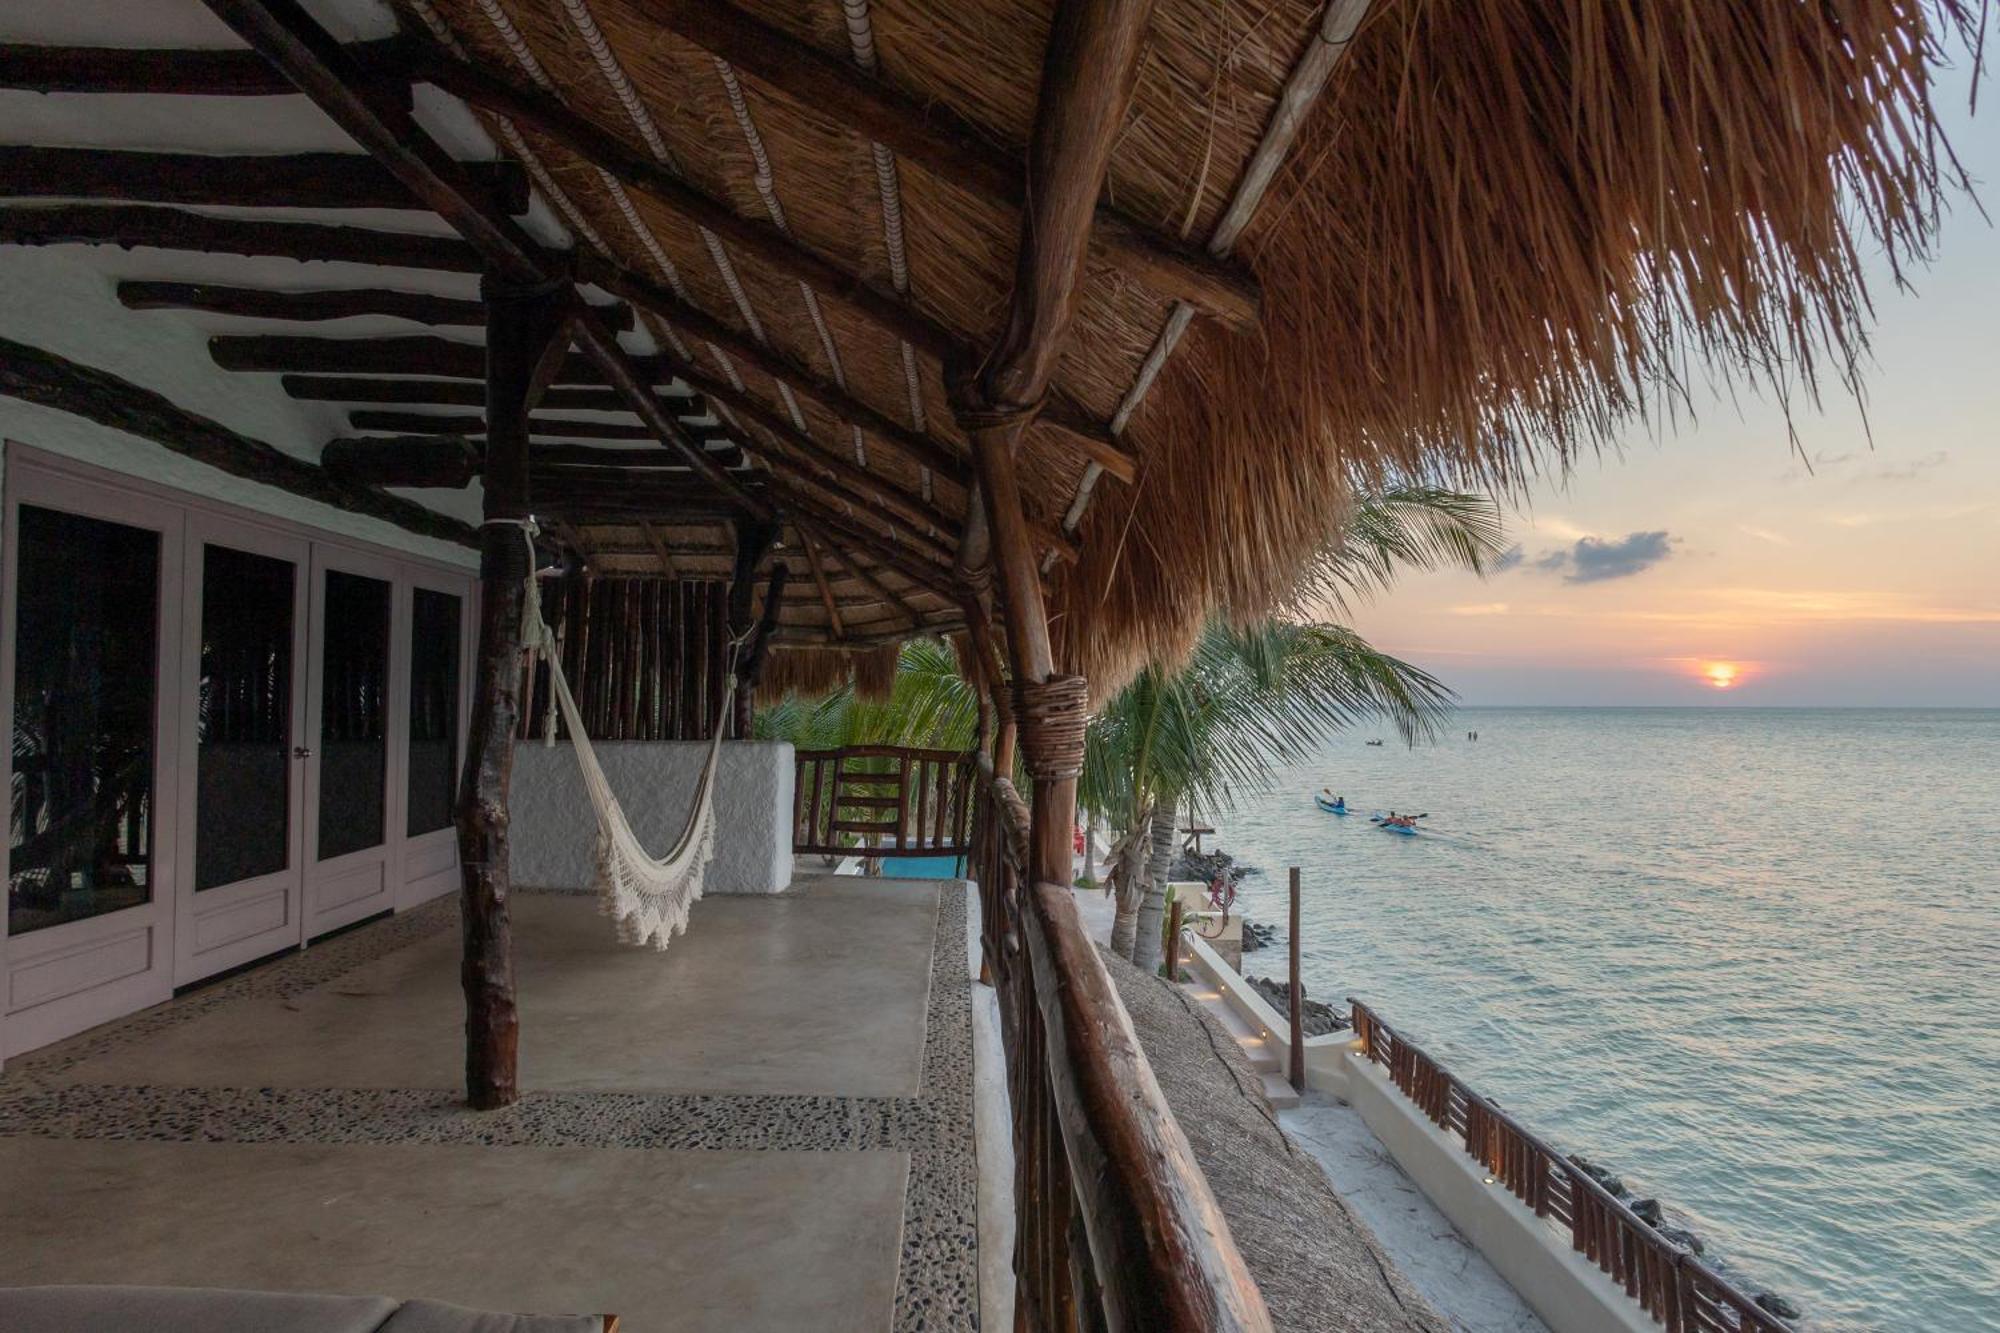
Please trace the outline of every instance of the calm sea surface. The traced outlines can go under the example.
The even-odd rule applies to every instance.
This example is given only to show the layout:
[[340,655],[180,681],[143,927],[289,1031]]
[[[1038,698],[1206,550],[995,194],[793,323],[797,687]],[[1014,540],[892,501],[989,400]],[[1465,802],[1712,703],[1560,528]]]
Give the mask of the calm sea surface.
[[[2000,711],[1466,709],[1436,746],[1367,748],[1356,733],[1216,818],[1228,850],[1260,870],[1243,887],[1249,916],[1282,925],[1285,866],[1304,871],[1304,968],[1309,991],[1320,998],[1359,997],[1563,1149],[1589,1154],[1668,1206],[1746,1286],[1786,1293],[1824,1330],[2000,1330]],[[1315,810],[1311,794],[1327,784],[1359,810],[1430,811],[1424,836],[1409,839]],[[1247,970],[1282,973],[1282,952],[1249,955]]]

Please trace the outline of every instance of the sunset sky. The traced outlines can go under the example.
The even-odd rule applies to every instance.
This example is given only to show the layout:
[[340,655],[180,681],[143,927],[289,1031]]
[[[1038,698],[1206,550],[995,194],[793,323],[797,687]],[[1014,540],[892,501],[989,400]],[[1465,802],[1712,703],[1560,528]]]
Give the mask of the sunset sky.
[[[1915,291],[1897,291],[1885,270],[1875,274],[1875,363],[1867,375],[1870,439],[1852,402],[1830,394],[1824,413],[1794,412],[1805,457],[1790,448],[1783,414],[1771,401],[1697,398],[1697,420],[1662,438],[1635,430],[1618,456],[1585,463],[1566,484],[1543,482],[1510,521],[1516,564],[1484,580],[1454,573],[1410,578],[1353,619],[1374,642],[1439,674],[1470,704],[1690,704],[2000,706],[2000,234],[1961,196],[1946,221],[1935,264],[1913,275]],[[2000,218],[2000,128],[1993,105],[1970,118],[1961,76],[1942,95],[1952,141],[1988,208]]]

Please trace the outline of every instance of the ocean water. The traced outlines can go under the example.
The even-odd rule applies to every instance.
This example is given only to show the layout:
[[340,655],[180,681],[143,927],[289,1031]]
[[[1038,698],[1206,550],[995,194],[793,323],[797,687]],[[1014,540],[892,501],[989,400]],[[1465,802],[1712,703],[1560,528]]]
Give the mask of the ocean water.
[[[1775,1289],[1806,1309],[1808,1326],[1828,1330],[2000,1330],[2000,711],[1685,709],[1467,709],[1436,745],[1366,747],[1356,733],[1214,817],[1227,849],[1261,871],[1244,882],[1243,911],[1283,927],[1286,866],[1303,869],[1303,969],[1309,993],[1334,1001],[1355,995],[1558,1146],[1603,1162],[1709,1242],[1709,1256],[1751,1290]],[[1311,795],[1325,784],[1361,811],[1430,812],[1415,839],[1316,811]],[[1282,950],[1249,954],[1245,970],[1283,975]]]

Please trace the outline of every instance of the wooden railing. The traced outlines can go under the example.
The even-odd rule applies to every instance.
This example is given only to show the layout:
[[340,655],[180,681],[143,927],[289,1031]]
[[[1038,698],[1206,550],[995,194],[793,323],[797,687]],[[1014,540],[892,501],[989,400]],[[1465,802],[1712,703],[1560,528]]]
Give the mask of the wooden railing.
[[881,746],[853,746],[835,750],[801,751],[796,756],[794,852],[833,855],[865,852],[869,856],[898,857],[964,855],[971,849],[975,796],[974,755],[964,752]]
[[1071,886],[1028,882],[1030,814],[1020,795],[979,756],[980,796],[972,869],[980,890],[983,978],[998,990],[1013,1125],[1016,1223],[1016,1328],[1035,1330],[1198,1330],[1267,1332],[1270,1319],[1188,1145],[1153,1077],[1109,976],[1080,922]]
[[1596,1180],[1465,1084],[1392,1028],[1363,1003],[1351,999],[1354,1031],[1368,1059],[1383,1066],[1391,1081],[1433,1123],[1462,1139],[1467,1154],[1539,1217],[1567,1232],[1574,1250],[1598,1266],[1670,1333],[1789,1333],[1790,1326],[1767,1311],[1690,1252],[1669,1241]]

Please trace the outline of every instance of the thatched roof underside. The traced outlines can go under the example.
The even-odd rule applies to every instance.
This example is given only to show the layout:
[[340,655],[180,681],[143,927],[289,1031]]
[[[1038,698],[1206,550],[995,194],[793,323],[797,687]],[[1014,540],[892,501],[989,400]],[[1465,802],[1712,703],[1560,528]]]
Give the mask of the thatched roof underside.
[[[1676,1],[1378,0],[1237,248],[1262,284],[1261,329],[1246,337],[1199,317],[1123,434],[1141,464],[1134,484],[1102,480],[1080,522],[1081,560],[1050,567],[1064,663],[1112,685],[1144,657],[1177,655],[1207,613],[1259,614],[1286,594],[1304,556],[1336,536],[1349,489],[1408,474],[1502,487],[1596,447],[1704,363],[1808,391],[1819,373],[1847,376],[1863,337],[1860,255],[1878,246],[1908,260],[1930,236],[1942,170],[1928,87],[1933,64],[1976,16],[1959,0],[1687,5]],[[748,216],[779,218],[793,237],[987,346],[1005,321],[1017,223],[1008,210],[903,160],[893,170],[903,262],[885,241],[885,188],[867,140],[665,30],[637,0],[436,0],[436,13],[480,61],[522,73],[522,45],[566,101]],[[1214,228],[1321,13],[1313,0],[1161,0],[1106,198],[1142,224],[1199,242]],[[630,191],[639,229],[596,172],[528,133],[548,171],[622,262],[669,282],[707,312],[776,346],[894,419],[961,447],[937,362],[851,310],[738,252],[724,265],[696,227]],[[1051,6],[1014,0],[871,0],[867,12],[880,79],[925,101],[950,105],[1012,152],[1028,140]],[[1098,255],[1088,276],[1058,382],[1093,415],[1114,418],[1170,312],[1171,296],[1134,283]],[[1086,462],[1069,437],[1041,424],[1028,431],[1024,472],[1032,516],[1053,529],[1071,508]],[[854,59],[849,27],[837,1],[754,0],[743,7],[832,57]],[[864,437],[868,468],[933,499],[948,527],[964,516],[965,491]],[[792,410],[774,381],[696,345],[693,352],[782,414]],[[854,431],[799,394],[797,406],[818,441],[852,452]],[[617,68],[654,129],[642,127],[609,71]]]

